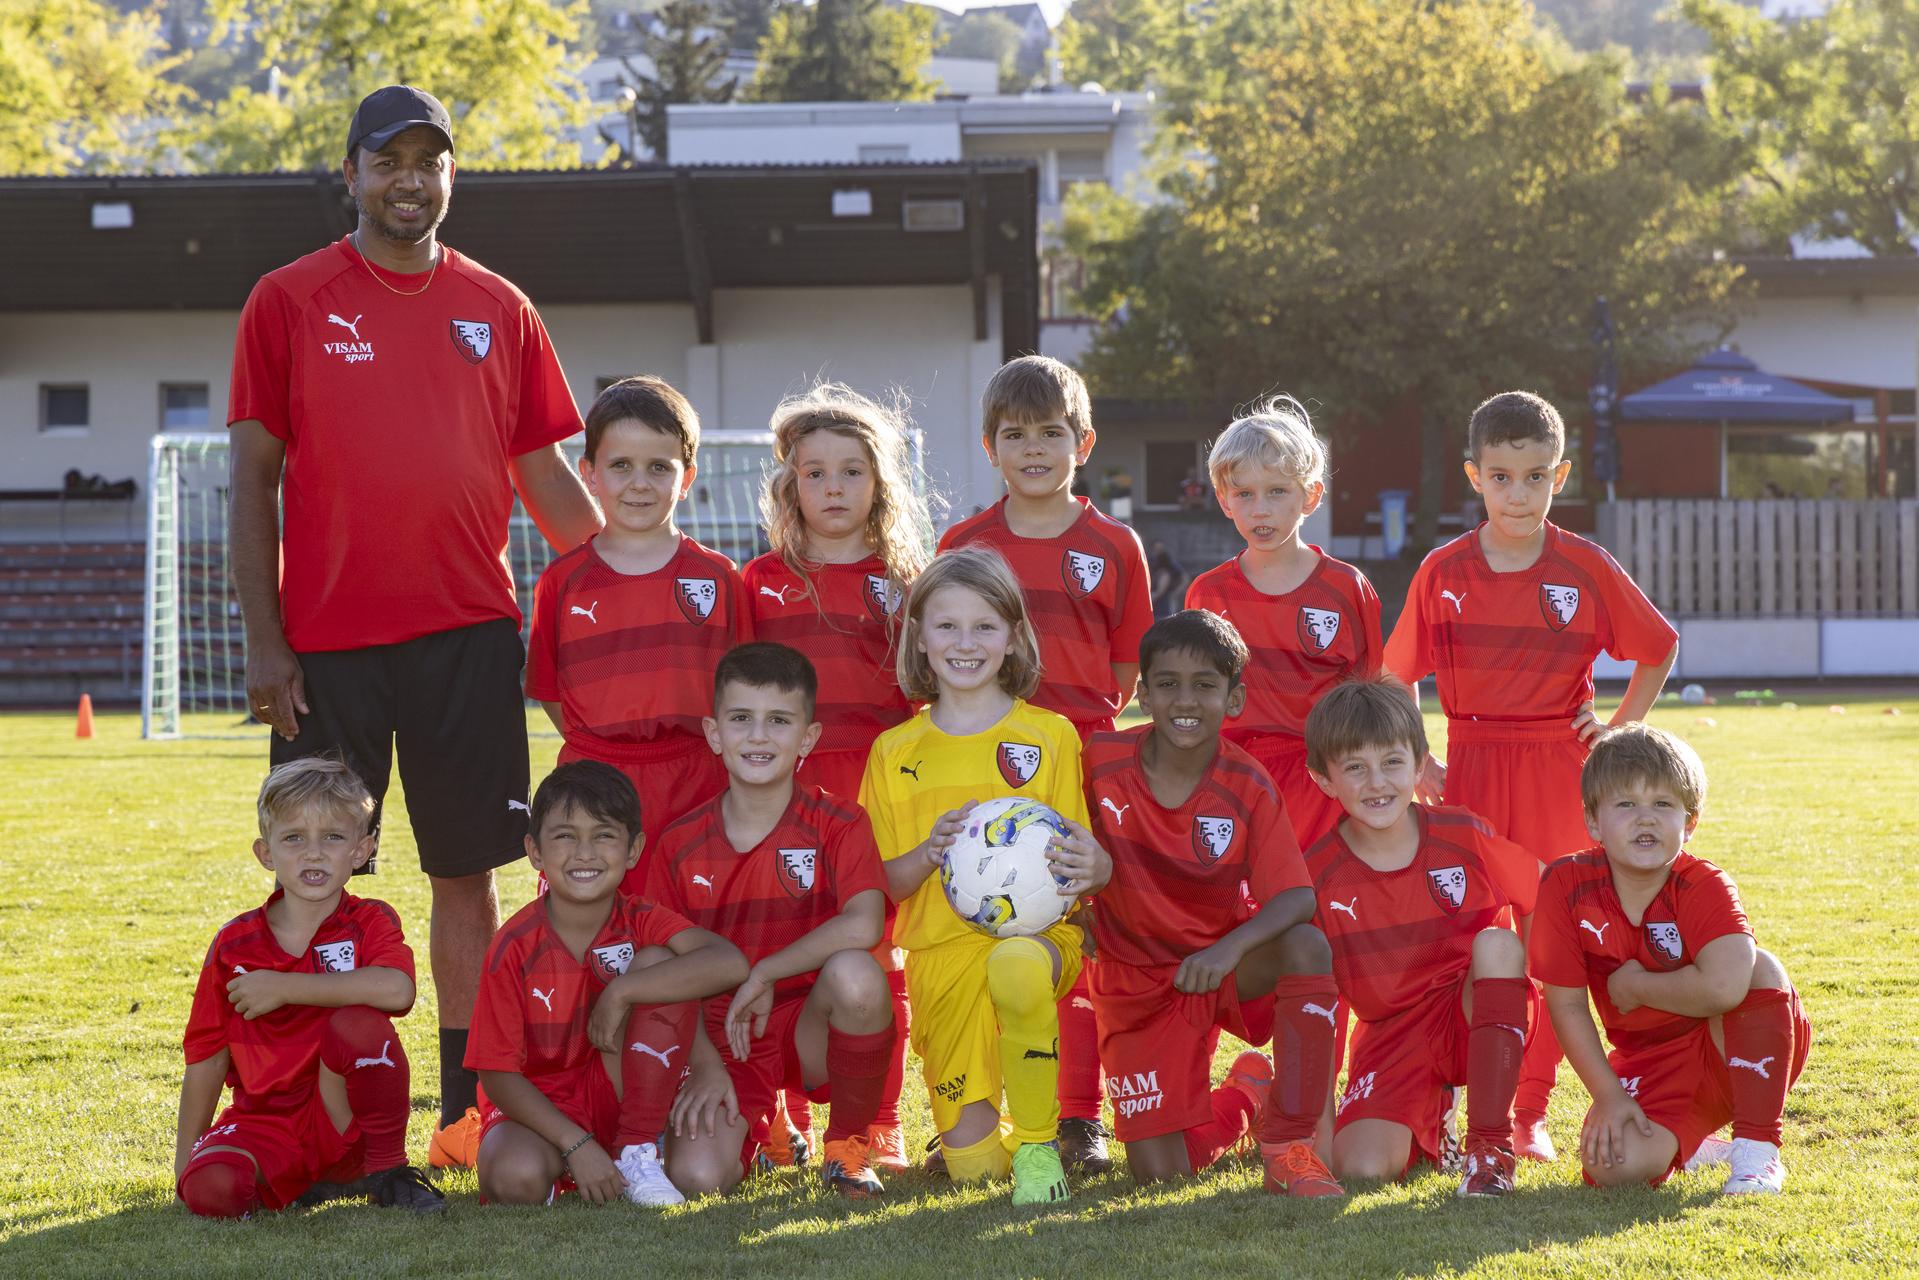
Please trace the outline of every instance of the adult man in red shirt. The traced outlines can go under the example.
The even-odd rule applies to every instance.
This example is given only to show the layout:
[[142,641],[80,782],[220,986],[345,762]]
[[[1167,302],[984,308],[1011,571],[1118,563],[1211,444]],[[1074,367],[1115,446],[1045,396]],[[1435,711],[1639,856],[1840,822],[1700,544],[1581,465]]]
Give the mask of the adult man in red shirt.
[[272,762],[337,750],[380,799],[389,781],[395,738],[423,869],[432,881],[431,955],[441,1030],[442,1132],[435,1136],[433,1163],[471,1163],[478,1122],[466,1120],[477,1079],[464,1069],[465,1041],[485,948],[500,919],[491,869],[519,858],[526,831],[528,780],[518,609],[504,552],[515,490],[557,551],[571,549],[598,529],[599,516],[557,444],[582,428],[577,408],[537,313],[517,288],[437,241],[454,174],[450,116],[435,97],[411,86],[391,85],[363,99],[349,129],[342,174],[360,213],[352,234],[262,278],[249,298],[238,329],[229,415],[232,448],[229,557],[246,627],[248,701],[273,731]]

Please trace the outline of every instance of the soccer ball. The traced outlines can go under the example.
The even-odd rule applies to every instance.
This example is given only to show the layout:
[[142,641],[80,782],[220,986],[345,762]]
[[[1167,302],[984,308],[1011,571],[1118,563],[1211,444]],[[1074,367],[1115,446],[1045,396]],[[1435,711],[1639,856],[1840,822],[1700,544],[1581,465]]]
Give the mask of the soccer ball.
[[1680,692],[1681,701],[1687,705],[1703,705],[1706,701],[1706,691],[1702,685],[1695,683],[1688,683]]
[[1049,806],[1021,797],[1006,797],[980,803],[968,816],[965,828],[947,853],[940,872],[940,882],[955,913],[979,931],[995,938],[1037,935],[1063,918],[1074,905],[1074,899],[1057,892],[1066,881],[1055,876],[1047,862],[1047,849],[1056,837],[1068,833],[1063,818]]

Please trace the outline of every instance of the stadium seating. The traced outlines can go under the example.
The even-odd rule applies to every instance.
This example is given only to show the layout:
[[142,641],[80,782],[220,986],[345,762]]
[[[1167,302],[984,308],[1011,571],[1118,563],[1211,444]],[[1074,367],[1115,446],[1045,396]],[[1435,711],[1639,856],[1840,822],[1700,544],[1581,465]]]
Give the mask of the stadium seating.
[[70,706],[85,691],[100,705],[136,705],[140,697],[144,548],[138,541],[0,544],[0,707]]

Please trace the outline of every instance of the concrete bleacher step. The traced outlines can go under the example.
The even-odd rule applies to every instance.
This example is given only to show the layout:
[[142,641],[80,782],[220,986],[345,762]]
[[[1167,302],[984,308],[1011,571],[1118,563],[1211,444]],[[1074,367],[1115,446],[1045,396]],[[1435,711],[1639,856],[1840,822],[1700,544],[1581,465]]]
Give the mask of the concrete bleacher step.
[[108,542],[104,543],[30,543],[24,544],[0,543],[0,570],[48,571],[72,569],[103,569],[145,571],[145,544],[130,542]]
[[139,701],[143,642],[145,547],[139,541],[0,543],[0,707],[71,707],[82,693],[90,694],[97,706],[126,706]]

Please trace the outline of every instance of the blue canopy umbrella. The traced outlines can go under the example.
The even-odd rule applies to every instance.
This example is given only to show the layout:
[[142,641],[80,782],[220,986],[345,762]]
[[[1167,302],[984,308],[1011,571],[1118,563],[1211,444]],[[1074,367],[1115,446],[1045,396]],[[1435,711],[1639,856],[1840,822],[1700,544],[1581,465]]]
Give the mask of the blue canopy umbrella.
[[1619,402],[1620,418],[1629,421],[1719,422],[1733,424],[1821,424],[1855,419],[1853,403],[1763,371],[1751,360],[1724,346],[1706,355],[1685,372],[1624,397]]

